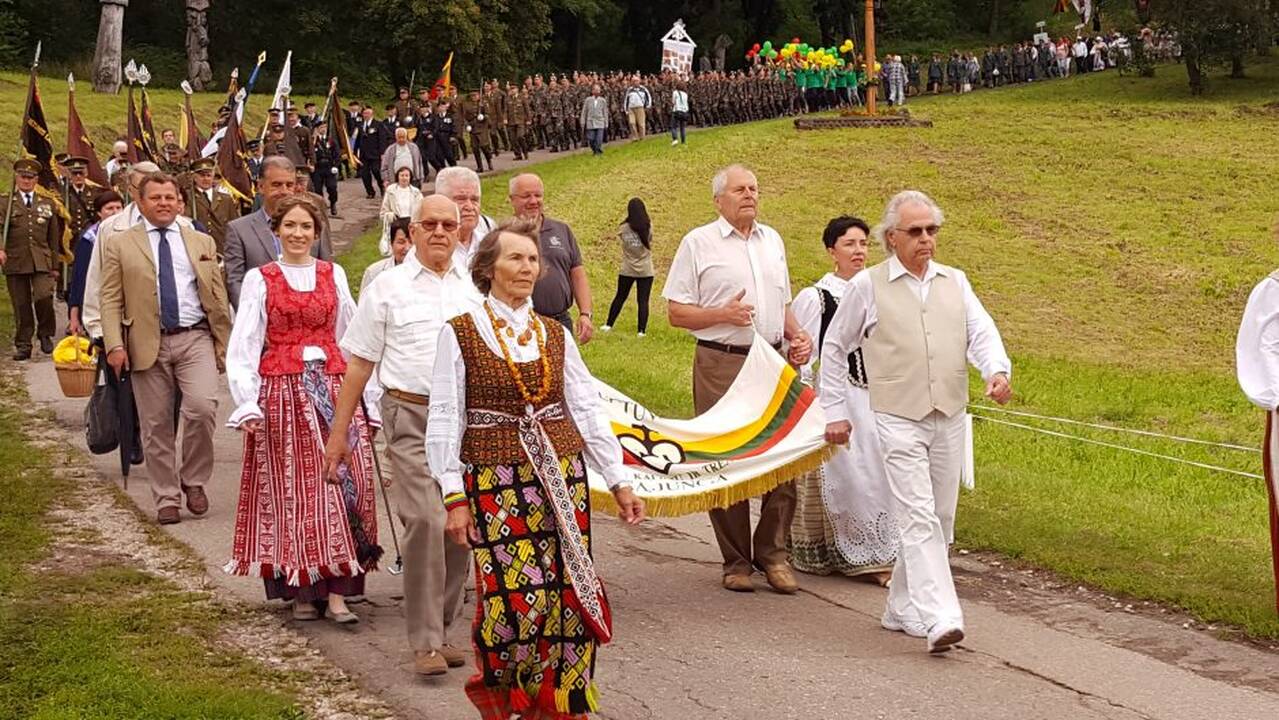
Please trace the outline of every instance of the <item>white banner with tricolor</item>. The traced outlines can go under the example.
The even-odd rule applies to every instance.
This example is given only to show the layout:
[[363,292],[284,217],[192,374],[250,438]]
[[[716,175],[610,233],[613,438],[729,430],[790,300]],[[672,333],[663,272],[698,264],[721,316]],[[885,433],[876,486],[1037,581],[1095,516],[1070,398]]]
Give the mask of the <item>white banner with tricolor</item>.
[[[625,394],[597,380],[606,413],[621,446],[635,493],[643,499],[650,515],[672,517],[729,505],[761,494],[820,465],[830,449],[823,439],[826,421],[814,390],[801,382],[798,372],[757,335],[741,370],[725,396],[706,413],[691,419],[661,418]],[[589,478],[596,508],[615,508],[603,478],[592,472]]]

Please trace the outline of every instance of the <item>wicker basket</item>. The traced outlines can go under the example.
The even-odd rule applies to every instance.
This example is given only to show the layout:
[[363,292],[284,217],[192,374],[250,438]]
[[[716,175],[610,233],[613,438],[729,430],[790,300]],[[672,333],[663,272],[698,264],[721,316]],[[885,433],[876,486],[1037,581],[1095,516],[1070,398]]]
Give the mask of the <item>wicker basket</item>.
[[97,380],[97,364],[95,355],[91,353],[86,353],[81,350],[79,344],[82,339],[76,335],[74,340],[67,338],[76,344],[75,362],[55,362],[54,366],[62,393],[69,398],[82,398],[91,396]]
[[68,398],[80,398],[89,397],[92,393],[96,382],[97,372],[96,366],[88,366],[77,364],[55,364],[56,373],[63,395]]

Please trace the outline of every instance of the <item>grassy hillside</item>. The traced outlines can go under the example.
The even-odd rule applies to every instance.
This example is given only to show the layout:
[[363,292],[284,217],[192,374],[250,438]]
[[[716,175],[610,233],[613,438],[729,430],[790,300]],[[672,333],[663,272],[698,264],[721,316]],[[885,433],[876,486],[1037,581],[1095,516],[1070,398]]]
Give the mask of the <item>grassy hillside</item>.
[[[1279,110],[1279,63],[1251,68],[1249,80],[1217,79],[1207,99],[1188,98],[1182,68],[1162,67],[1156,80],[1123,79],[1112,73],[1013,89],[917,101],[911,110],[934,120],[933,129],[796,132],[788,119],[696,133],[687,147],[673,148],[663,139],[610,148],[602,158],[571,156],[542,167],[549,213],[572,223],[588,258],[598,323],[612,295],[620,252],[613,233],[630,196],[644,197],[654,219],[657,263],[662,276],[683,233],[714,218],[708,182],[717,166],[740,161],[755,167],[762,187],[762,218],[786,237],[794,289],[814,281],[828,269],[819,234],[829,217],[848,212],[876,220],[891,193],[913,187],[934,195],[948,215],[938,259],[965,268],[1002,329],[1015,363],[1015,409],[1257,446],[1263,415],[1244,400],[1233,379],[1233,341],[1242,307],[1251,286],[1279,263],[1276,241]],[[1264,485],[1257,481],[990,424],[977,425],[977,492],[964,494],[958,537],[967,546],[993,548],[1116,591],[1178,603],[1210,619],[1234,622],[1260,636],[1279,637],[1269,566]],[[668,329],[659,299],[648,338],[635,338],[633,304],[612,332],[586,348],[586,359],[600,376],[664,413],[689,414],[692,344],[686,333]],[[1045,425],[1076,434],[1259,473],[1259,455]],[[505,176],[485,181],[486,212],[507,214]]]

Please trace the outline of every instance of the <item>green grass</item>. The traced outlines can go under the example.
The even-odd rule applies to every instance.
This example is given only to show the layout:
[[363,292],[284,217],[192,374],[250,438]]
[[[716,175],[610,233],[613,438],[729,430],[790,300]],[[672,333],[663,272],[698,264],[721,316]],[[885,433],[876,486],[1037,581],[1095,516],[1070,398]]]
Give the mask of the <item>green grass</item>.
[[[661,139],[609,147],[603,157],[570,156],[542,166],[549,214],[571,222],[588,262],[597,321],[603,323],[621,251],[613,234],[630,196],[644,197],[654,221],[658,292],[682,234],[714,218],[708,183],[716,167],[736,161],[755,167],[763,192],[761,217],[787,239],[792,284],[797,291],[827,271],[819,233],[829,217],[850,212],[875,221],[889,195],[903,188],[921,188],[937,199],[948,215],[938,259],[965,269],[1003,332],[1015,362],[1016,409],[1259,447],[1262,414],[1246,402],[1233,380],[1233,341],[1242,307],[1252,285],[1279,264],[1275,233],[1279,202],[1273,186],[1279,169],[1279,114],[1265,105],[1279,100],[1279,63],[1250,66],[1247,81],[1215,77],[1208,98],[1189,98],[1182,67],[1161,67],[1155,80],[1121,78],[1112,73],[1005,90],[914,101],[910,109],[936,123],[929,129],[796,132],[788,119],[698,132],[680,149]],[[1256,637],[1279,638],[1270,572],[1265,487],[1257,481],[990,424],[976,426],[977,490],[962,498],[957,538],[966,547],[992,549],[1115,592],[1174,603],[1209,621],[1234,623]],[[691,339],[669,327],[659,298],[646,339],[635,339],[633,299],[614,330],[584,349],[595,373],[663,414],[690,415]],[[1058,430],[1259,473],[1260,456],[1099,432]],[[508,214],[505,174],[484,181],[486,213]],[[367,238],[347,266],[353,279],[369,254]]]
[[[214,644],[220,628],[236,619],[197,596],[119,560],[110,550],[108,537],[76,537],[88,547],[53,553],[46,515],[54,505],[74,491],[73,481],[55,476],[53,466],[88,461],[65,452],[45,451],[29,442],[30,420],[18,409],[28,401],[20,373],[0,371],[0,466],[9,469],[0,498],[0,708],[4,717],[43,719],[186,718],[286,719],[302,717],[292,698],[268,688],[264,680],[275,675]],[[0,302],[0,334],[7,338],[13,330],[10,304]]]

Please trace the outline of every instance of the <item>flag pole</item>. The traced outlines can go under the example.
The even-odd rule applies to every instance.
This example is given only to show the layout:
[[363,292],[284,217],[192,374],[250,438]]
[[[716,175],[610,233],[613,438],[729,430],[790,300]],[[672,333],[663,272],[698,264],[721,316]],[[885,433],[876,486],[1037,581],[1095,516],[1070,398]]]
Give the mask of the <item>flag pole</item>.
[[[30,113],[32,94],[32,84],[36,76],[42,46],[42,42],[38,40],[31,68],[31,72],[20,132],[19,131],[17,156],[21,158],[25,154],[23,140],[27,119]],[[11,188],[7,196],[6,209],[2,233],[0,233],[0,237],[6,247],[9,235],[13,211],[13,195],[16,190],[16,171],[11,179]]]

